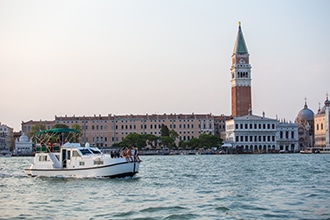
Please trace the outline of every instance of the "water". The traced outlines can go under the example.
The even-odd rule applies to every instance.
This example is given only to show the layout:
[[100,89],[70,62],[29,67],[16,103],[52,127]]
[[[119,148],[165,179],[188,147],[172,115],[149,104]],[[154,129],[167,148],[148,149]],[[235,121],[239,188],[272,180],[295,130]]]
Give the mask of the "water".
[[311,154],[307,155],[297,154],[264,154],[262,155],[207,155],[185,156],[142,156],[143,162],[140,167],[140,173],[134,178],[110,179],[105,178],[93,179],[35,178],[25,176],[22,169],[32,163],[32,158],[24,157],[0,158],[0,219],[330,219],[330,154]]

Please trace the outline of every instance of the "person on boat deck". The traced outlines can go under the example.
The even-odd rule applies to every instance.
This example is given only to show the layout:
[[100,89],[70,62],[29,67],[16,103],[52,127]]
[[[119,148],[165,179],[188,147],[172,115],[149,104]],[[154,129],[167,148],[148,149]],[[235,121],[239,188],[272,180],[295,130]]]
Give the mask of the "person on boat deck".
[[127,151],[127,157],[128,161],[134,160],[132,158],[133,153],[132,155],[131,148],[128,148]]
[[53,148],[51,141],[48,141],[47,146],[47,147],[50,153],[51,151],[52,153],[52,146]]
[[127,152],[128,154],[127,149],[127,147],[123,147],[121,151],[121,157],[124,158],[129,162],[128,156]]
[[133,145],[131,148],[131,154],[133,157],[135,162],[136,161],[141,162],[140,158],[138,156],[138,149]]

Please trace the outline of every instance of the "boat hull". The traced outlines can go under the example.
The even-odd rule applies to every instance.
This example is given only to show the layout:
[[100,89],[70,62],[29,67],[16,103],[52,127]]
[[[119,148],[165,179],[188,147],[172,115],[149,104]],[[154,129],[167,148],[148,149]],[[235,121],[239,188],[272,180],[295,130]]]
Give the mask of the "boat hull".
[[35,168],[33,165],[29,168],[25,169],[25,173],[30,176],[53,177],[70,177],[81,178],[104,177],[110,177],[110,178],[131,176],[131,177],[138,173],[139,167],[139,162],[122,162],[116,163],[106,165],[98,166],[94,166],[82,168],[53,168],[49,169],[43,168]]

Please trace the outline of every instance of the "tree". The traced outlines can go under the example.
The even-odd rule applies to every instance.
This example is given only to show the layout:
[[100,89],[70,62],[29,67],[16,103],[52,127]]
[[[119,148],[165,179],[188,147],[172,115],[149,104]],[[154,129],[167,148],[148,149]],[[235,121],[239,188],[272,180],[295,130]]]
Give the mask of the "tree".
[[[74,141],[77,142],[79,141],[79,138],[82,134],[82,129],[80,125],[78,124],[74,124],[70,127],[73,129],[78,131],[79,133],[76,135],[75,136]],[[85,141],[84,139],[83,141]]]
[[200,142],[198,138],[193,138],[191,139],[187,142],[190,149],[194,149],[199,148],[199,146]]
[[34,136],[36,132],[38,132],[42,130],[46,130],[46,126],[43,124],[39,123],[34,125],[33,125],[31,129],[31,132],[28,134],[27,134],[29,138],[33,137]]
[[188,142],[181,140],[179,142],[179,149],[186,149],[188,146]]
[[179,136],[178,133],[174,130],[173,129],[169,131],[169,135],[175,142],[176,138],[180,137]]
[[128,134],[119,145],[122,147],[128,147],[135,146],[139,148],[143,148],[146,144],[146,140],[145,136],[144,136],[140,134],[134,133],[130,133],[132,134]]
[[63,124],[56,124],[52,127],[55,128],[69,128],[67,125]]
[[71,128],[76,130],[79,131],[80,134],[82,131],[82,129],[80,125],[78,124],[73,124]]
[[161,133],[161,137],[165,137],[163,136],[169,137],[170,135],[170,133],[168,127],[166,125],[162,124],[161,127],[161,131],[160,131]]
[[164,146],[166,146],[171,149],[175,146],[174,143],[173,139],[171,137],[167,136],[163,136],[161,137],[160,138],[161,144]]
[[199,137],[200,144],[203,148],[204,146],[208,147],[219,147],[222,143],[222,139],[218,136],[210,134],[201,134]]
[[158,143],[159,137],[155,136],[157,135],[149,134],[143,134],[145,141],[146,145],[150,145],[153,149]]

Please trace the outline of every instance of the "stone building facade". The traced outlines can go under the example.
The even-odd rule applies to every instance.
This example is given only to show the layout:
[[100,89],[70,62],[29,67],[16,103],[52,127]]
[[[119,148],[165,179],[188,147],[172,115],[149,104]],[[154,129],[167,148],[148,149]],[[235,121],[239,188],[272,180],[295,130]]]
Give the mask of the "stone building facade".
[[226,121],[226,138],[225,140],[228,147],[228,144],[238,152],[249,153],[259,153],[280,152],[278,151],[287,152],[298,152],[298,128],[297,124],[293,123],[280,122],[276,119],[266,118],[265,115],[261,116],[253,115],[251,110],[250,114],[243,116],[234,118]]
[[13,128],[10,127],[4,124],[1,124],[0,122],[0,150],[7,150],[12,151],[13,147],[14,147],[13,142]]
[[330,101],[328,100],[328,96],[327,96],[323,107],[318,110],[317,114],[314,115],[314,127],[315,143],[315,147],[320,148],[330,148]]
[[[198,138],[200,134],[204,133],[209,134],[220,134],[224,126],[227,116],[215,116],[212,114],[190,114],[175,114],[129,115],[114,115],[110,114],[106,116],[102,115],[86,116],[55,116],[55,121],[32,121],[22,122],[22,130],[24,133],[31,132],[32,127],[39,123],[46,125],[46,129],[50,129],[56,124],[64,124],[71,128],[73,125],[78,124],[82,129],[82,133],[81,142],[88,142],[92,145],[100,147],[109,147],[116,143],[121,142],[127,135],[132,133],[145,134],[152,134],[160,137],[160,129],[162,124],[166,125],[171,130],[175,130],[179,136],[176,142],[183,141],[188,141],[193,138]],[[218,128],[214,128],[216,124]]]

